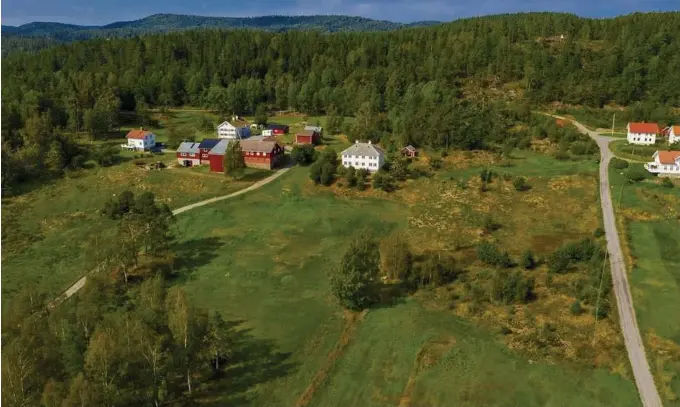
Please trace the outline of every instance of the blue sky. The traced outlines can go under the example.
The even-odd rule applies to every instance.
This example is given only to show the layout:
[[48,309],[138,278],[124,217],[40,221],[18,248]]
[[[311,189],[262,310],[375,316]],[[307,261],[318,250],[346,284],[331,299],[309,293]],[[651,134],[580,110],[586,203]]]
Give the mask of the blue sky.
[[659,11],[680,10],[680,0],[456,0],[247,0],[243,1],[223,0],[62,0],[2,0],[2,25],[18,25],[35,21],[52,21],[88,25],[101,25],[116,21],[138,19],[155,13],[171,13],[236,17],[278,14],[293,15],[328,14],[342,14],[404,22],[423,20],[449,21],[464,17],[513,12],[534,11],[558,11],[593,17],[609,17],[639,11]]

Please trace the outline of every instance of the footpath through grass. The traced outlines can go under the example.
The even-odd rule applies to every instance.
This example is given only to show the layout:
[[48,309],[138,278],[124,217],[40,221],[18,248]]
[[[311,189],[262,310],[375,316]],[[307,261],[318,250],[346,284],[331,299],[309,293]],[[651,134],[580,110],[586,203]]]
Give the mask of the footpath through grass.
[[276,344],[290,368],[247,383],[247,390],[237,388],[225,379],[223,392],[202,401],[220,406],[238,399],[245,405],[330,406],[416,406],[439,405],[496,406],[506,405],[537,406],[551,405],[636,406],[640,404],[633,383],[617,374],[565,364],[532,363],[507,348],[500,339],[450,313],[430,308],[416,296],[398,305],[369,310],[365,315],[348,318],[329,293],[327,272],[343,253],[351,235],[359,228],[368,227],[382,236],[392,229],[407,227],[410,211],[408,204],[397,201],[366,197],[349,199],[330,190],[309,185],[305,168],[295,168],[276,182],[243,197],[195,210],[178,220],[182,239],[178,246],[179,255],[186,253],[193,267],[182,282],[199,304],[224,313],[228,318],[244,320],[243,327],[252,330],[253,335]]
[[[610,180],[615,203],[621,197],[620,207],[615,204],[621,234],[625,234],[625,239],[631,285],[638,323],[647,347],[648,357],[662,397],[666,406],[680,406],[680,184],[676,181],[675,188],[669,189],[660,185],[658,178],[651,176],[639,183],[629,185],[622,174],[627,170],[617,170],[610,166]],[[630,167],[640,167],[642,164],[634,164]]]

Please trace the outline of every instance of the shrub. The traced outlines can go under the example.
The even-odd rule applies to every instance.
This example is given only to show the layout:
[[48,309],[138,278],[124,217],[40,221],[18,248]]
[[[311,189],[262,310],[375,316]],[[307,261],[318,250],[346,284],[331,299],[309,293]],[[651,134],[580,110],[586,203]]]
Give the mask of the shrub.
[[429,160],[429,164],[431,169],[436,170],[440,169],[443,165],[443,163],[441,159],[436,157],[434,157]]
[[599,227],[597,228],[596,228],[594,232],[594,236],[597,238],[601,237],[605,235],[605,231],[601,228]]
[[663,186],[667,188],[673,188],[674,186],[673,182],[668,177],[664,177],[662,181],[662,186]]
[[482,181],[482,183],[489,183],[493,181],[493,177],[495,176],[495,173],[491,170],[484,168],[480,173],[480,178]]
[[526,278],[518,272],[507,272],[497,271],[492,280],[490,297],[498,301],[506,304],[515,303],[528,303],[534,296],[535,283],[533,278]]
[[623,169],[628,168],[629,164],[628,161],[621,159],[617,157],[612,157],[611,162],[614,168],[619,169]]
[[642,181],[643,180],[647,177],[647,173],[644,169],[640,168],[630,168],[626,173],[626,177],[630,180],[636,182]]
[[356,172],[354,168],[355,167],[349,167],[345,172],[344,176],[347,182],[347,187],[352,187],[356,186],[357,182]]
[[515,177],[512,183],[514,187],[517,191],[525,191],[531,188],[531,187],[527,182],[526,178],[522,177]]
[[579,300],[575,300],[570,307],[570,312],[574,315],[580,315],[583,311],[581,304]]
[[320,183],[326,186],[330,185],[332,183],[334,174],[336,167],[336,166],[331,163],[326,162],[321,168],[320,181]]
[[496,245],[488,242],[483,242],[478,245],[477,250],[477,256],[481,261],[485,263],[493,266],[507,268],[512,267],[513,263],[512,260],[507,252],[501,252]]
[[563,150],[559,150],[555,152],[554,157],[555,158],[559,160],[568,160],[570,157],[569,153],[567,151]]
[[393,192],[396,188],[394,184],[394,179],[388,174],[386,174],[379,172],[373,175],[373,188],[380,189],[387,192]]
[[581,142],[577,141],[573,143],[572,143],[570,147],[570,150],[572,154],[577,155],[583,155],[587,153],[588,149],[588,145],[584,142]]
[[315,150],[313,146],[308,144],[309,145],[298,145],[294,146],[291,152],[291,158],[297,163],[303,166],[309,165],[313,163],[315,158]]
[[520,263],[521,267],[525,269],[531,269],[535,268],[536,264],[536,262],[533,254],[531,250],[528,250],[523,253]]

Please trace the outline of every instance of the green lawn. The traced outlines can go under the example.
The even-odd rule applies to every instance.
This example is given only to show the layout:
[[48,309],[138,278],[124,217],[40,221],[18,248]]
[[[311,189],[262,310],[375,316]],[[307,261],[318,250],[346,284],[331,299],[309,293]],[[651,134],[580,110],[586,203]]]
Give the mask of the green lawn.
[[[176,168],[157,171],[147,171],[136,168],[130,160],[112,167],[84,170],[75,178],[66,177],[16,197],[2,200],[3,224],[2,247],[2,287],[3,301],[19,290],[26,288],[52,295],[59,293],[85,273],[87,244],[94,236],[112,231],[113,224],[100,216],[98,212],[107,200],[127,189],[137,193],[149,191],[173,208],[239,190],[268,175],[269,171],[249,169],[241,181],[232,181],[220,174],[201,173],[197,170],[186,168]],[[173,161],[174,154],[150,158],[146,161],[164,160],[169,163]]]
[[[623,219],[624,228],[618,232],[624,234],[633,260],[633,266],[629,264],[631,285],[638,323],[641,329],[647,348],[648,356],[666,406],[680,406],[680,332],[680,217],[680,184],[672,189],[665,188],[656,183],[656,177],[651,176],[643,182],[635,184],[626,183],[621,173],[626,171],[610,168],[610,181],[618,217]],[[668,342],[663,346],[655,337]],[[620,196],[620,206],[616,203]],[[641,164],[631,164],[635,166],[641,167]]]
[[616,156],[621,158],[638,161],[647,162],[652,161],[652,155],[658,150],[668,149],[666,144],[660,144],[648,146],[630,144],[625,140],[617,140],[610,143],[610,147]]
[[[339,258],[355,230],[362,227],[373,229],[381,236],[391,229],[407,227],[409,206],[397,202],[370,198],[342,199],[322,188],[310,186],[305,168],[295,168],[276,182],[235,200],[222,202],[190,212],[179,218],[178,227],[182,237],[177,251],[190,257],[193,267],[181,281],[199,304],[220,311],[230,318],[241,320],[257,339],[274,342],[278,356],[268,369],[275,370],[266,380],[253,378],[241,390],[225,381],[222,398],[213,401],[215,405],[240,402],[252,405],[293,406],[304,393],[309,406],[397,406],[405,393],[410,395],[412,406],[443,405],[487,406],[492,405],[543,406],[547,405],[638,406],[639,402],[633,382],[605,371],[542,363],[531,363],[506,347],[499,339],[447,312],[427,309],[416,296],[398,305],[373,309],[353,324],[355,330],[343,331],[343,313],[329,294],[326,271]],[[337,342],[346,345],[343,352],[332,352]],[[425,355],[415,362],[419,351]]]

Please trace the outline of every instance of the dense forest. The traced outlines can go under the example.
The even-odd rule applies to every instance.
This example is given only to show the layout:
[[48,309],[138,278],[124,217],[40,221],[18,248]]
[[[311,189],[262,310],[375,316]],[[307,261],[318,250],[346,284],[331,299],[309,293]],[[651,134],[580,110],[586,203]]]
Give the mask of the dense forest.
[[259,31],[190,31],[113,40],[95,40],[48,48],[35,54],[17,53],[3,58],[2,67],[6,80],[2,90],[3,187],[80,165],[85,159],[73,135],[84,132],[100,138],[118,127],[120,110],[143,112],[150,107],[202,106],[224,113],[253,113],[259,105],[271,110],[292,109],[310,114],[349,115],[358,118],[350,132],[355,137],[385,142],[390,140],[437,148],[482,148],[503,138],[507,127],[499,114],[504,96],[518,101],[513,109],[529,110],[528,104],[558,102],[598,107],[608,103],[636,106],[634,119],[642,120],[652,113],[668,122],[675,120],[669,106],[680,106],[680,13],[637,14],[608,20],[583,19],[569,14],[540,13],[495,16],[462,20],[448,24],[386,32],[325,34],[306,31],[275,33]]
[[14,50],[31,51],[43,48],[53,44],[101,38],[116,38],[201,28],[226,29],[253,29],[278,32],[293,30],[315,30],[325,32],[356,31],[387,31],[407,27],[432,25],[440,23],[435,21],[425,21],[406,24],[371,19],[360,17],[332,15],[302,16],[270,16],[237,18],[227,17],[211,17],[171,14],[155,14],[139,20],[116,22],[102,26],[83,26],[59,23],[41,22],[30,23],[19,26],[2,26],[2,47],[3,55]]

